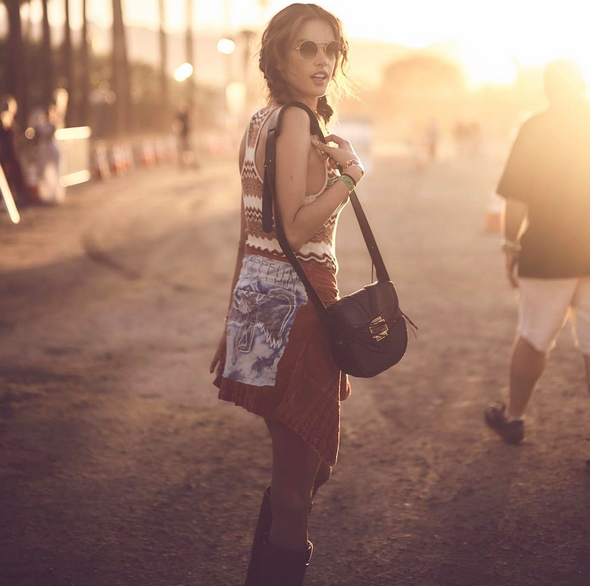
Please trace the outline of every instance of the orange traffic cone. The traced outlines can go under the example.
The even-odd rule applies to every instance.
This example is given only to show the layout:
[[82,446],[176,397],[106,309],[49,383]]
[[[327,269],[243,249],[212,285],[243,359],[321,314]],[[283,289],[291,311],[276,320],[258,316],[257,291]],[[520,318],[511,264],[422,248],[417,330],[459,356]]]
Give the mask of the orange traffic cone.
[[125,163],[125,167],[126,171],[130,171],[135,168],[135,164],[133,151],[132,147],[130,143],[125,143],[121,147]]
[[125,174],[126,168],[125,154],[121,145],[119,144],[114,144],[111,149],[111,156],[110,167],[113,174],[117,176],[121,176]]
[[160,140],[156,140],[154,143],[154,148],[156,159],[157,164],[161,164],[167,162],[167,155],[164,143]]
[[147,167],[152,167],[155,163],[155,154],[153,144],[146,140],[147,141],[143,141],[141,155],[140,159],[142,166]]

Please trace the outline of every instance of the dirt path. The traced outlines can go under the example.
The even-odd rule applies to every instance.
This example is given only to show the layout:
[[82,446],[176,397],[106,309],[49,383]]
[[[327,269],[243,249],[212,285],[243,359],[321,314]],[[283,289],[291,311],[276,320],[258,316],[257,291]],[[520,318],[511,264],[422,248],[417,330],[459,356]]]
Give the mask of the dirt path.
[[[242,581],[260,494],[269,477],[269,443],[263,423],[242,410],[218,402],[207,371],[225,310],[237,238],[239,194],[234,162],[219,162],[196,174],[180,174],[172,169],[144,172],[103,185],[94,184],[72,192],[64,208],[25,210],[23,224],[14,230],[0,218],[0,584],[8,586],[238,586]],[[497,237],[482,232],[488,194],[497,176],[497,165],[480,161],[442,163],[418,173],[407,161],[380,160],[363,187],[368,212],[405,310],[421,329],[399,366],[371,381],[354,380],[353,395],[343,406],[341,455],[332,480],[317,499],[310,529],[316,549],[306,584],[313,586],[586,586],[590,581],[590,476],[582,468],[590,452],[590,404],[586,396],[582,367],[567,331],[562,336],[528,417],[528,441],[521,447],[506,446],[489,435],[482,424],[482,407],[502,394],[516,311],[514,295],[504,283]],[[341,290],[348,292],[368,281],[371,270],[349,211],[340,225]]]

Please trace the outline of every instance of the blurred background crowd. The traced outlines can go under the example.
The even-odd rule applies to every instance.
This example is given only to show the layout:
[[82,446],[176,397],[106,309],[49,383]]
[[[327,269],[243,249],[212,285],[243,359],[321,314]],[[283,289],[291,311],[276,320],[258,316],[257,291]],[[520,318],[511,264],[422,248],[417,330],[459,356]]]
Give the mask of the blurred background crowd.
[[[2,161],[16,200],[60,202],[67,186],[154,159],[176,158],[183,167],[198,167],[199,153],[231,153],[251,112],[264,101],[262,80],[257,69],[258,36],[271,15],[290,2],[275,0],[102,0],[1,0],[0,5],[0,90],[3,114]],[[543,107],[542,68],[551,59],[567,56],[576,59],[586,74],[590,68],[581,22],[580,5],[572,0],[545,3],[497,1],[493,7],[480,2],[454,0],[441,4],[424,0],[410,4],[390,4],[324,1],[322,6],[340,16],[350,37],[350,78],[356,83],[357,99],[345,99],[339,105],[339,130],[368,155],[410,155],[419,167],[441,160],[482,156],[504,157],[517,128],[530,113]]]

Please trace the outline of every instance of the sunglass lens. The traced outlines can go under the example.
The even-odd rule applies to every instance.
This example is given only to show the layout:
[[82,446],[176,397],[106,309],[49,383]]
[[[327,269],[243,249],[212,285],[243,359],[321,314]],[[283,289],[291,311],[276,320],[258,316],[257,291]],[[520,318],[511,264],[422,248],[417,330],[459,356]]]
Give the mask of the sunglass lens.
[[326,56],[330,59],[337,59],[340,55],[340,44],[336,41],[331,41],[326,47]]
[[299,51],[302,59],[307,60],[311,60],[317,55],[318,47],[316,43],[312,41],[305,41],[299,46]]

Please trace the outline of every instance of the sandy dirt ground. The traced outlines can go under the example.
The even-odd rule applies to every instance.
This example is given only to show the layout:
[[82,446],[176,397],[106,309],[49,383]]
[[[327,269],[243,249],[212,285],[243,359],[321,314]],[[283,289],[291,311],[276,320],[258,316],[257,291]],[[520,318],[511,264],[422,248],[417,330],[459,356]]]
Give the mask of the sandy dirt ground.
[[[207,368],[222,328],[237,242],[239,195],[237,163],[221,159],[190,173],[164,167],[71,190],[64,207],[24,209],[22,225],[13,228],[0,213],[0,585],[5,586],[237,586],[242,583],[260,497],[270,475],[270,442],[262,420],[218,399]],[[518,447],[505,445],[484,429],[482,408],[505,392],[508,357],[516,319],[516,298],[504,279],[498,235],[483,232],[486,205],[501,166],[497,161],[475,160],[441,162],[418,172],[409,160],[379,158],[362,186],[367,211],[405,310],[421,329],[401,364],[373,380],[353,380],[353,396],[343,404],[341,453],[332,479],[317,496],[310,528],[316,551],[305,582],[310,586],[587,586],[590,582],[590,477],[583,464],[590,455],[590,408],[581,361],[566,327],[527,417],[527,443]],[[339,225],[340,288],[345,294],[370,281],[370,264],[349,209]]]

